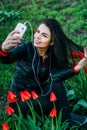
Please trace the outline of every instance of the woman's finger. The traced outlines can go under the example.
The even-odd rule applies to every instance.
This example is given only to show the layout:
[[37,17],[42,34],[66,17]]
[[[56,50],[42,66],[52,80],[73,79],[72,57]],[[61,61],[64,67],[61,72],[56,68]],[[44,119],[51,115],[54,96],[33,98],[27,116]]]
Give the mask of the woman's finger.
[[84,50],[84,57],[87,58],[87,47],[85,47]]
[[16,39],[14,40],[10,40],[9,39],[8,44],[20,44],[21,43],[20,39]]
[[23,40],[23,38],[19,36],[10,36],[9,35],[8,40],[17,40],[18,39]]
[[12,36],[17,33],[19,34],[21,32],[14,30],[7,36]]

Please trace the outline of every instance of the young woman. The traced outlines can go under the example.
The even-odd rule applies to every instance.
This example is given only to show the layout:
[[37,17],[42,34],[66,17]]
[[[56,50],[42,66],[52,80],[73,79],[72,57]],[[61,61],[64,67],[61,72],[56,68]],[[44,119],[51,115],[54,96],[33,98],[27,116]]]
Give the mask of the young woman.
[[[62,120],[64,121],[70,119],[70,112],[68,107],[67,104],[66,94],[65,89],[62,82],[67,79],[79,73],[79,72],[87,63],[87,53],[86,49],[83,48],[76,44],[67,37],[64,33],[61,27],[58,22],[54,19],[46,19],[40,24],[34,35],[34,41],[30,42],[26,42],[21,44],[22,37],[14,35],[15,34],[20,32],[15,31],[15,30],[10,33],[7,37],[5,41],[2,43],[1,48],[0,54],[1,54],[0,58],[3,63],[8,64],[12,63],[16,61],[15,66],[14,76],[11,85],[11,91],[13,91],[17,96],[19,100],[17,101],[23,114],[25,117],[29,110],[29,108],[26,102],[22,102],[20,96],[20,92],[25,90],[29,90],[29,92],[34,91],[38,94],[38,99],[42,107],[44,115],[49,115],[53,107],[53,102],[50,101],[50,94],[52,91],[55,95],[57,99],[55,102],[57,113],[62,109],[63,116]],[[74,59],[72,56],[72,51],[75,50],[79,53],[83,53],[84,51],[84,55],[83,58],[79,61],[77,65],[74,65]],[[37,101],[31,98],[32,99],[30,99],[36,112],[40,115],[41,114],[40,107]],[[14,112],[18,114],[18,109],[16,104],[15,102],[10,104],[10,106],[16,111]]]

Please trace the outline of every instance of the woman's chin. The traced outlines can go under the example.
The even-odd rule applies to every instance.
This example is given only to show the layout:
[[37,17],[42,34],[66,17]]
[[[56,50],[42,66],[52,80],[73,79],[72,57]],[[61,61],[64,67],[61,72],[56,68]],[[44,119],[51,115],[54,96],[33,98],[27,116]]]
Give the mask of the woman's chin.
[[40,44],[34,43],[35,48],[36,47],[40,47]]
[[39,47],[38,46],[35,42],[34,45],[35,47]]

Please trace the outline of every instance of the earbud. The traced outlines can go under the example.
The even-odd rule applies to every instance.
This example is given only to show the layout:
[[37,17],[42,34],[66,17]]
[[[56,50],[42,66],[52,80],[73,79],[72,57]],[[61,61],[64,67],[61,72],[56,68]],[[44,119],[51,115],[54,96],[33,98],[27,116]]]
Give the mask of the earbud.
[[52,41],[50,45],[52,46],[54,43]]

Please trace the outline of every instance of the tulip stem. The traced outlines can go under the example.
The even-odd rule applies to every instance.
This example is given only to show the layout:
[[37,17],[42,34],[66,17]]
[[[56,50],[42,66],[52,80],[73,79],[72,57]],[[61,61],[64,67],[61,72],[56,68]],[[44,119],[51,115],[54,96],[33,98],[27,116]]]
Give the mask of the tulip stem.
[[38,104],[39,104],[42,116],[42,120],[44,124],[44,121],[43,110],[40,102],[37,98]]
[[[27,100],[27,103],[29,107],[32,114],[33,121],[35,122],[35,120],[34,109],[31,101],[29,99],[29,102]],[[30,105],[29,103],[30,102]]]
[[53,117],[52,119],[52,123],[51,130],[54,130],[54,126]]

